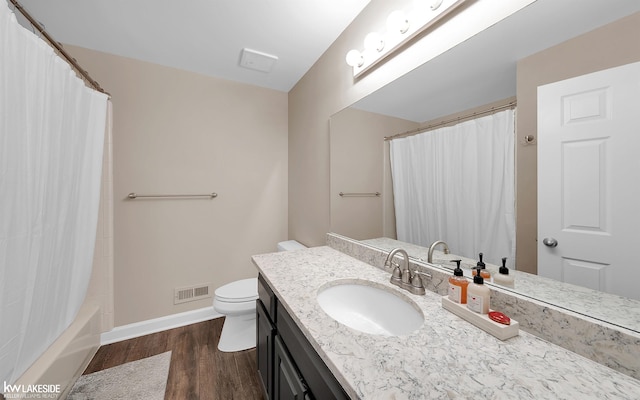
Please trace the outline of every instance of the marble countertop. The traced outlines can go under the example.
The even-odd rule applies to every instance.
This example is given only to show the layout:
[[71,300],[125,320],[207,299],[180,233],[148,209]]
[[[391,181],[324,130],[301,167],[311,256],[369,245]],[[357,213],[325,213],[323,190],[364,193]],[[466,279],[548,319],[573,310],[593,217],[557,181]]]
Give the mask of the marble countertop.
[[[640,333],[640,301],[558,281],[540,276],[510,269],[510,273],[515,279],[515,286],[512,290],[523,295],[565,308],[569,310]],[[365,244],[388,251],[397,247],[401,247],[408,251],[410,256],[426,262],[428,257],[428,248],[383,237],[360,241]],[[434,251],[433,262],[447,268],[455,268],[455,263],[450,260],[461,259],[461,266],[466,277],[471,277],[471,268],[476,266],[477,260],[468,258],[453,254],[444,254],[439,248]],[[486,267],[493,276],[498,273],[499,266],[486,262]]]
[[[640,397],[640,381],[634,379],[553,344],[521,331],[519,335],[504,342],[497,339],[442,308],[440,295],[427,291],[426,296],[416,296],[389,284],[389,273],[357,260],[329,247],[324,246],[309,249],[253,256],[253,261],[310,342],[351,397],[355,399],[423,399],[428,398],[525,399],[627,399]],[[425,322],[421,328],[411,334],[397,337],[365,334],[338,323],[322,310],[316,300],[317,291],[334,280],[368,280],[372,285],[383,286],[414,302],[424,314]]]

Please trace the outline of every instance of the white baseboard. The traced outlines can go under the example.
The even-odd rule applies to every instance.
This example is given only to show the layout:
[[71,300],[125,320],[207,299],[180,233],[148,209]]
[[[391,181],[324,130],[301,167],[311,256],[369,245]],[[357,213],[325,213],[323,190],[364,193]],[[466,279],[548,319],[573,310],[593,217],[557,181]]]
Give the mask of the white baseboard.
[[224,316],[214,310],[212,306],[195,310],[144,321],[117,327],[108,332],[100,334],[100,341],[101,345],[105,345],[145,335],[196,323]]

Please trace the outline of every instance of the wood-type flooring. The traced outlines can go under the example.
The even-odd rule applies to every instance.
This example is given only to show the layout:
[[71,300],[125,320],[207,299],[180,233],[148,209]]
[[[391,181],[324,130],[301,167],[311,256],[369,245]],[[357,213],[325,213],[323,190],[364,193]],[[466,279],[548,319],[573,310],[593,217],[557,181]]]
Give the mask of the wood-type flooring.
[[172,351],[171,361],[165,395],[165,400],[254,400],[263,399],[256,363],[256,348],[240,352],[224,353],[217,349],[224,318],[218,318],[211,320],[118,342],[100,347],[83,374],[91,373],[166,352]]

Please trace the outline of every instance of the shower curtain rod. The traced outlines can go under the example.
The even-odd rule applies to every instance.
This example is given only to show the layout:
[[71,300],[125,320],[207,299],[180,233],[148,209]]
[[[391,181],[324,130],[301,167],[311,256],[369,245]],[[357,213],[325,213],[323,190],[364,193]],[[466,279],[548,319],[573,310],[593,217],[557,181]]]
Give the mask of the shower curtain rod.
[[516,99],[506,104],[499,106],[495,106],[483,111],[479,111],[447,120],[423,127],[397,134],[390,136],[384,137],[384,141],[388,141],[399,138],[411,136],[425,132],[443,126],[456,122],[464,121],[482,116],[489,115],[503,110],[515,108],[517,104]]
[[72,57],[65,51],[60,43],[56,42],[40,23],[33,18],[24,8],[23,6],[19,4],[17,0],[9,0],[14,5],[16,10],[20,12],[29,22],[32,26],[38,30],[46,39],[67,61],[82,77],[87,82],[96,90],[109,96],[111,95],[101,87],[98,82],[93,79],[78,63],[76,59]]

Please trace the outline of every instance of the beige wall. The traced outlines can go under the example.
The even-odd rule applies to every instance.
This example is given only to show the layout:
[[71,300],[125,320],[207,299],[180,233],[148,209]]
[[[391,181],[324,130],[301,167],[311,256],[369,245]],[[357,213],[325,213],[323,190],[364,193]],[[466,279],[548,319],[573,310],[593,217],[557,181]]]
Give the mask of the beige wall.
[[537,86],[633,62],[640,61],[640,12],[518,61],[517,82],[517,95],[518,105],[516,153],[517,208],[516,212],[517,224],[516,242],[517,246],[517,255],[516,264],[521,271],[537,273],[537,145],[522,145],[524,135],[537,135]]
[[[395,238],[395,218],[389,218],[386,223],[393,222],[392,227],[385,228],[385,218],[393,209],[392,187],[385,188],[386,161],[384,136],[416,128],[418,124],[414,122],[359,110],[348,107],[330,118],[330,179],[331,231],[352,238],[360,240],[386,236],[390,230]],[[340,197],[339,192],[380,192],[388,196],[372,197]]]
[[[213,289],[225,283],[258,274],[250,261],[250,255],[276,250],[276,243],[287,238],[287,93],[223,80],[70,46],[69,51],[112,96],[114,115],[113,139],[114,175],[114,313],[115,327],[212,305],[212,299],[173,305],[174,288],[209,283]],[[147,193],[218,193],[217,199],[159,200],[126,200],[128,192]]]
[[[369,4],[289,93],[289,237],[310,247],[325,244],[325,235],[330,229],[331,223],[330,212],[329,117],[390,82],[490,26],[532,2],[534,0],[514,0],[507,2],[497,2],[493,0],[476,0],[457,13],[445,23],[435,26],[428,34],[412,42],[391,58],[354,82],[351,69],[345,62],[345,55],[351,49],[362,49],[363,38],[371,31],[384,30],[387,15],[396,9],[411,6],[411,0],[372,0]],[[477,18],[478,14],[485,15],[484,19]]]

